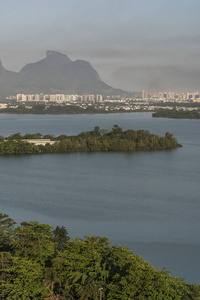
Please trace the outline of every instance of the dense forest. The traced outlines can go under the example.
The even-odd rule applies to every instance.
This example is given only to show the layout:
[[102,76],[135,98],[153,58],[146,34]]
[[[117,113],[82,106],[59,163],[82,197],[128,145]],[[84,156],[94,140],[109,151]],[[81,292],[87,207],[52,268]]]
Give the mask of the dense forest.
[[[21,135],[21,133],[16,133],[6,138],[0,135],[0,155],[13,154],[45,153],[65,153],[72,152],[117,151],[139,151],[171,149],[180,147],[178,142],[172,134],[166,133],[164,137],[161,137],[157,135],[151,134],[148,131],[142,130],[135,131],[130,129],[123,131],[118,125],[114,125],[111,131],[101,129],[97,126],[91,131],[83,132],[77,135],[73,136],[61,135],[55,138],[53,135],[47,134],[43,136],[41,133],[29,134]],[[55,141],[51,146],[49,142],[45,145],[36,145],[32,143],[26,142],[26,139],[42,139],[50,139]]]
[[[87,114],[85,113],[90,114],[96,113],[100,114],[105,113],[112,113],[127,112],[126,110],[122,109],[119,110],[111,109],[108,111],[105,110],[105,108],[100,108],[102,109],[97,108],[93,105],[84,107],[84,108],[77,105],[52,105],[46,106],[43,104],[36,104],[38,105],[32,104],[32,108],[28,108],[23,105],[19,105],[19,106],[15,108],[11,107],[9,108],[0,109],[0,113],[19,114]],[[109,106],[112,107],[112,105]]]
[[57,226],[55,229],[51,226],[46,224],[40,224],[36,221],[22,222],[19,227],[7,214],[0,213],[0,299],[6,300],[17,300],[21,299],[26,300],[36,299],[41,300],[57,300],[68,299],[96,300],[101,299],[114,300],[123,300],[134,299],[143,300],[147,299],[152,300],[175,299],[179,300],[200,299],[200,286],[193,284],[187,284],[182,278],[176,277],[172,277],[169,272],[164,269],[160,271],[156,269],[147,262],[124,246],[117,247],[112,245],[106,237],[87,236],[83,239],[70,239],[66,228]]
[[14,108],[5,108],[0,110],[0,113],[23,114],[77,114],[86,112],[90,113],[94,112],[94,108],[93,110],[88,109],[88,111],[86,111],[82,108],[80,106],[70,105],[65,106],[57,105],[51,105],[48,107],[43,104],[39,104],[35,105],[34,103],[33,108],[27,108],[23,105],[19,105],[18,107]]
[[199,111],[194,110],[190,111],[186,111],[173,109],[171,110],[164,109],[160,109],[151,115],[154,117],[170,118],[187,119],[200,119],[200,115]]

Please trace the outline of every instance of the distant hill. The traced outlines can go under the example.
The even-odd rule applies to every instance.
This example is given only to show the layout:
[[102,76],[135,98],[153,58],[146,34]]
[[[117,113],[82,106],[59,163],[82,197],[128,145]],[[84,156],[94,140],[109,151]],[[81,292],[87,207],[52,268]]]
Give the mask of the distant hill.
[[127,95],[128,93],[122,90],[113,88],[102,81],[99,75],[89,62],[81,60],[72,61],[67,55],[54,51],[50,50],[46,52],[46,57],[38,62],[26,64],[19,73],[5,70],[0,61],[0,96],[2,96],[20,93],[63,93],[92,94],[115,95]]

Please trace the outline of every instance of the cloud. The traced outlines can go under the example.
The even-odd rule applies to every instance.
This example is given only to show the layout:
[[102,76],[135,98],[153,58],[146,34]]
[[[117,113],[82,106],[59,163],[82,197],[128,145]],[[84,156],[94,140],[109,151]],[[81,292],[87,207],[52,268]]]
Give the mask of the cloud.
[[146,66],[132,66],[120,67],[113,73],[113,77],[115,77],[115,80],[125,87],[126,87],[126,82],[132,82],[132,90],[139,91],[145,89],[152,91],[175,91],[177,92],[194,90],[195,91],[200,89],[199,81],[200,75],[200,69],[195,70],[189,66],[180,66],[164,64],[162,66],[158,65]]
[[76,0],[72,1],[68,0],[36,0],[32,2],[23,0],[16,1],[11,0],[2,5],[2,16],[0,23],[4,29],[0,33],[1,44],[0,57],[5,67],[10,70],[18,71],[27,63],[36,61],[45,57],[46,50],[51,49],[67,54],[72,60],[81,59],[90,61],[100,74],[102,79],[112,86],[130,90],[140,90],[146,87],[150,88],[175,89],[186,87],[190,90],[197,87],[200,65],[199,55],[200,51],[200,36],[199,32],[200,22],[199,14],[200,0],[140,0]]

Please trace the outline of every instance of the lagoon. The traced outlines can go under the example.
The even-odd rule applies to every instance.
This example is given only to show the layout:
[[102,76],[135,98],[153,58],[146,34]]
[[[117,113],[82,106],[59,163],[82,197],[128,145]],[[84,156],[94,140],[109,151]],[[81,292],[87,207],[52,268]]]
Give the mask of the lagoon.
[[154,266],[161,269],[164,267],[175,275],[186,278],[187,282],[199,283],[200,255],[200,217],[199,183],[200,165],[199,157],[200,149],[200,120],[179,120],[152,118],[150,113],[119,113],[121,114],[89,115],[0,115],[0,134],[6,136],[18,132],[22,134],[40,132],[44,134],[49,133],[57,135],[62,134],[76,134],[82,131],[91,130],[97,125],[101,128],[110,129],[115,123],[124,129],[141,129],[148,130],[152,133],[163,135],[167,132],[173,133],[183,147],[168,151],[125,153],[80,153],[33,155],[0,157],[1,176],[0,185],[1,194],[0,211],[9,214],[16,222],[35,220],[53,225],[65,226],[71,237],[82,237],[86,235],[97,235],[106,236],[116,245],[125,245],[148,261]]

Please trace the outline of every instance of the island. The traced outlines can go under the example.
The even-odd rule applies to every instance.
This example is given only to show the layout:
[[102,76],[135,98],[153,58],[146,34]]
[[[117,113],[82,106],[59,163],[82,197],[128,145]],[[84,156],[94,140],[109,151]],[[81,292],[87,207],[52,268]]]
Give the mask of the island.
[[139,130],[135,131],[130,129],[124,131],[118,125],[114,125],[111,131],[104,129],[100,129],[98,125],[91,131],[82,132],[77,135],[68,136],[63,134],[57,137],[49,134],[43,135],[40,133],[20,135],[22,133],[16,133],[5,138],[0,135],[0,155],[16,154],[59,153],[82,152],[102,152],[123,151],[127,151],[131,152],[136,151],[142,151],[163,150],[181,147],[176,138],[168,132],[162,137],[156,135],[144,130]]
[[0,289],[0,298],[17,300],[22,299],[30,300],[35,299],[45,300],[78,299],[92,300],[105,299],[109,300],[114,299],[140,299],[142,300],[149,299],[153,300],[158,299],[179,300],[200,299],[200,286],[195,284],[187,284],[182,278],[176,277],[172,277],[169,272],[164,269],[160,271],[152,266],[130,250],[125,246],[115,246],[110,243],[106,237],[94,236],[87,236],[83,239],[77,238],[71,240],[65,226],[54,228],[47,224],[41,224],[36,221],[22,222],[19,226],[15,226],[16,222],[7,215],[0,213],[0,278],[1,282]]
[[200,115],[199,111],[195,110],[190,111],[186,110],[167,109],[166,109],[160,109],[158,110],[152,114],[152,117],[170,118],[185,119],[200,119]]

